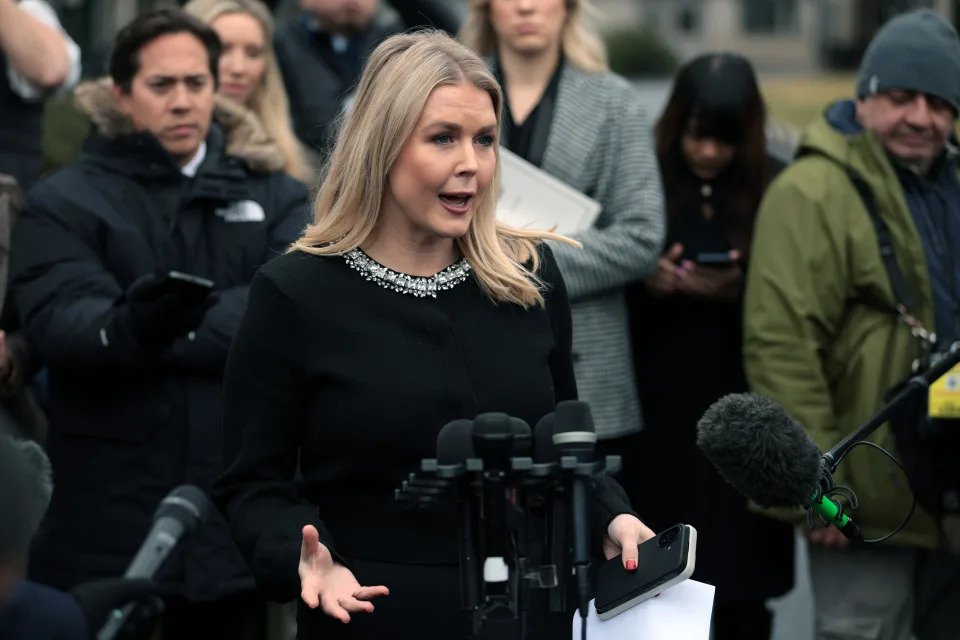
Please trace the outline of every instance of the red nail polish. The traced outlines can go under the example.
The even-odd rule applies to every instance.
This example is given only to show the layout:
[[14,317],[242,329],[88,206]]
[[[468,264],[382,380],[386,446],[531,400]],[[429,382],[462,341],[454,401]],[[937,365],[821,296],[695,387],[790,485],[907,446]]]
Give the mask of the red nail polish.
[[626,563],[626,570],[631,572],[636,570],[637,568],[637,561],[633,559],[629,559]]

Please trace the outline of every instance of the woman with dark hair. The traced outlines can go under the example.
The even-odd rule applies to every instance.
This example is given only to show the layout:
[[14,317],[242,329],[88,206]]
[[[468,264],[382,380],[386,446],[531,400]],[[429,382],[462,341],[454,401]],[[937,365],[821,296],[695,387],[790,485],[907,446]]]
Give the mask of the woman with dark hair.
[[632,289],[629,296],[637,378],[645,429],[636,439],[626,484],[627,490],[668,482],[669,490],[656,494],[644,492],[644,515],[656,531],[682,521],[695,526],[700,534],[695,578],[716,585],[715,638],[769,638],[772,614],[764,606],[764,599],[785,593],[793,586],[792,528],[749,511],[746,500],[725,483],[695,445],[697,420],[710,405],[725,394],[747,390],[741,358],[741,294],[754,217],[766,184],[780,167],[765,151],[765,108],[750,62],[735,54],[708,54],[690,61],[679,71],[670,97],[655,132],[667,208],[667,241],[656,272]]

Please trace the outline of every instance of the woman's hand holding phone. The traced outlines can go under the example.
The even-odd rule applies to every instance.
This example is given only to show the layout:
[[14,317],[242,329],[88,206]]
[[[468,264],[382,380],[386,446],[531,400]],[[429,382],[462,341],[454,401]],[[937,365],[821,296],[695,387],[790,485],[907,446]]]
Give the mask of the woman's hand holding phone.
[[683,244],[675,243],[658,259],[656,271],[645,279],[645,283],[651,294],[658,297],[666,296],[675,294],[677,290],[679,262],[684,250]]
[[635,550],[637,567],[635,571],[623,571],[624,560],[614,555],[599,567],[595,605],[599,619],[606,620],[656,595],[691,576],[695,568],[696,548],[696,530],[689,525],[677,524],[648,539]]
[[631,514],[620,514],[613,519],[608,526],[602,542],[604,556],[608,560],[622,554],[624,570],[633,571],[637,569],[638,548],[639,544],[654,537],[655,533],[640,520]]
[[732,250],[726,253],[729,259],[724,265],[715,263],[703,265],[686,260],[682,262],[678,270],[677,279],[677,290],[687,295],[712,299],[729,300],[735,300],[740,294],[744,275],[740,262],[742,255],[738,250]]
[[301,598],[312,610],[320,606],[327,615],[346,623],[350,622],[350,613],[370,613],[374,611],[374,605],[368,601],[377,596],[390,595],[387,586],[362,586],[348,568],[334,561],[327,546],[320,543],[318,530],[313,525],[305,525],[302,530],[302,543],[298,570],[301,582]]

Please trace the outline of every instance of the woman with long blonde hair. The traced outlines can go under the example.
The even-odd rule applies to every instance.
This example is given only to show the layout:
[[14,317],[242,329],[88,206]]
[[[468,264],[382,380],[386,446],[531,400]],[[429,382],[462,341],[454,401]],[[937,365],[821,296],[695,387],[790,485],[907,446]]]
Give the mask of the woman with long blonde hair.
[[285,160],[284,171],[306,184],[312,180],[312,172],[303,149],[292,129],[287,95],[273,49],[274,21],[268,8],[259,0],[190,0],[183,9],[212,26],[224,45],[219,64],[219,93],[252,111],[269,137],[273,139],[283,154]]
[[583,243],[582,251],[563,244],[551,245],[568,287],[573,317],[573,349],[577,356],[575,367],[580,396],[592,406],[598,434],[609,453],[628,453],[629,442],[641,429],[641,415],[634,379],[624,286],[649,274],[656,266],[664,234],[664,208],[661,184],[646,117],[636,93],[627,81],[607,70],[602,42],[587,27],[583,17],[592,8],[587,0],[470,0],[468,16],[461,30],[461,40],[485,57],[504,89],[505,108],[502,144],[511,152],[597,201],[603,209],[592,226],[572,236]]
[[[394,491],[423,458],[436,456],[439,429],[455,420],[500,411],[535,424],[561,401],[577,398],[570,348],[570,319],[564,284],[545,239],[566,240],[553,234],[511,229],[495,221],[501,91],[479,56],[447,36],[433,32],[391,36],[374,51],[360,80],[354,105],[343,124],[317,199],[314,222],[288,252],[260,270],[227,365],[224,393],[226,429],[237,456],[214,490],[261,587],[274,599],[299,599],[299,638],[466,638],[470,620],[461,609],[456,514],[451,503],[433,511],[412,509],[394,499]],[[608,478],[597,482],[595,530],[602,532],[608,558],[623,552],[625,567],[636,557],[638,543],[652,536]],[[570,615],[546,616],[546,601],[541,611],[531,613],[530,638],[556,638],[558,629],[569,632]],[[298,461],[302,481],[294,481]]]

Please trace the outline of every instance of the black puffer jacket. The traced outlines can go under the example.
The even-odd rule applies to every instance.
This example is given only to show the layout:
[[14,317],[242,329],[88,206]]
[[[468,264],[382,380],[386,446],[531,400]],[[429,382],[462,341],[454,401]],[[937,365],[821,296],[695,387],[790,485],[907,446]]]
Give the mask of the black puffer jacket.
[[[29,196],[13,242],[11,293],[27,337],[49,372],[49,448],[56,484],[53,502],[32,554],[31,574],[39,580],[65,589],[90,578],[122,574],[149,530],[155,505],[175,486],[188,482],[206,487],[223,468],[220,384],[227,351],[245,307],[249,283],[256,270],[297,238],[307,220],[307,194],[303,185],[275,170],[283,164],[279,153],[248,113],[219,104],[207,142],[206,157],[194,179],[187,178],[152,135],[128,133],[129,124],[117,112],[107,84],[82,87],[79,101],[96,126],[77,162],[37,184]],[[147,352],[126,332],[110,329],[125,289],[144,273],[173,269],[215,280],[220,297],[192,339],[182,338],[161,354]],[[165,572],[166,579],[194,600],[205,600],[252,587],[252,582],[220,516],[215,513]]]

